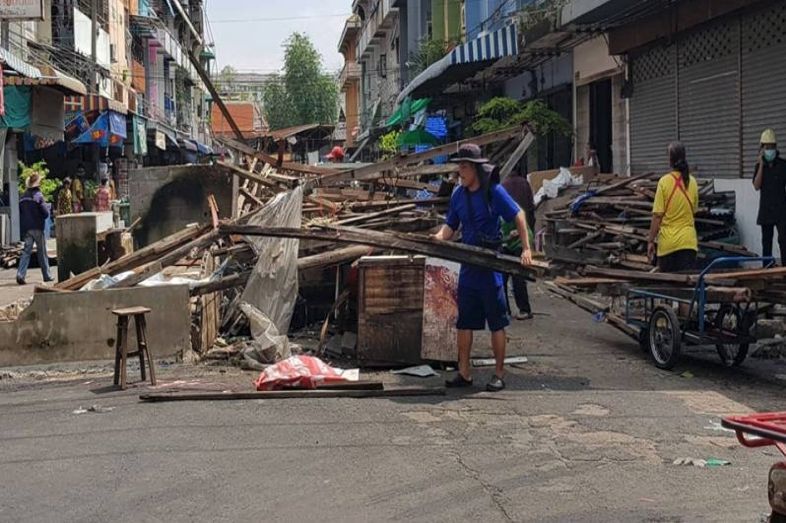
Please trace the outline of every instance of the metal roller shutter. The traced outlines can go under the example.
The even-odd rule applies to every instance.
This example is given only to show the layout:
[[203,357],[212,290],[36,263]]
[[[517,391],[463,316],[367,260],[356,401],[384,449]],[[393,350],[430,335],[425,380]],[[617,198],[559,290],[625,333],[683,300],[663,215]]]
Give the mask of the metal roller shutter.
[[688,161],[695,173],[702,177],[725,178],[739,177],[741,168],[740,158],[739,49],[739,19],[735,18],[690,34],[678,42],[679,66],[679,138],[687,149]]
[[786,56],[786,2],[769,2],[765,9],[745,15],[742,20],[742,51],[743,165],[743,176],[748,177],[752,176],[755,162],[758,155],[759,140],[762,131],[766,128],[774,128],[781,142],[781,153],[786,156],[786,74],[786,68],[783,61]]
[[660,46],[651,49],[632,61],[633,94],[630,100],[630,132],[631,154],[631,172],[635,174],[649,171],[664,172],[668,169],[667,145],[676,138],[677,131],[676,108],[677,104],[676,87],[676,45],[665,47]]

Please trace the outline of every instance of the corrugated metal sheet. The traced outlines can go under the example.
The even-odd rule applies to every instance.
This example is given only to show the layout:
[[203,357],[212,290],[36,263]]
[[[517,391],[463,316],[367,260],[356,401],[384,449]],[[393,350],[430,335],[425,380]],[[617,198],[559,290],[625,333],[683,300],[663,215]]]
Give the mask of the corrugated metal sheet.
[[759,141],[762,130],[773,127],[781,142],[786,144],[786,69],[783,65],[786,54],[786,2],[773,2],[767,8],[747,15],[742,20],[742,98],[743,176],[748,177],[752,176],[759,149]]
[[679,139],[686,145],[688,161],[695,173],[702,177],[725,178],[735,178],[740,176],[740,137],[739,20],[732,18],[724,22],[688,35],[678,43],[679,63]]
[[677,126],[676,111],[677,107],[676,84],[676,46],[655,47],[632,61],[632,74],[634,89],[630,102],[631,172],[635,174],[649,171],[664,172],[668,169],[667,145],[677,137]]

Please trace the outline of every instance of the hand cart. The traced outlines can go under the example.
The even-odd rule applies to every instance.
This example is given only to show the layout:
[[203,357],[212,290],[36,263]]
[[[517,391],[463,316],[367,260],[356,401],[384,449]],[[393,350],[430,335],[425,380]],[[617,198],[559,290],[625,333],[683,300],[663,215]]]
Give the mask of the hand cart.
[[[755,448],[767,446],[775,446],[786,456],[786,412],[774,412],[772,413],[760,413],[744,416],[730,416],[722,418],[722,426],[735,431],[738,440],[744,447]],[[773,523],[786,522],[786,462],[778,462],[771,466],[769,473],[768,488],[768,496],[772,514],[769,521]]]
[[665,369],[672,369],[679,360],[683,346],[715,345],[721,360],[727,366],[738,366],[746,359],[750,343],[756,342],[755,329],[757,319],[758,305],[755,301],[740,303],[730,299],[708,300],[706,277],[721,266],[745,262],[760,262],[768,267],[775,263],[772,257],[723,257],[713,260],[698,276],[694,289],[663,288],[653,289],[631,289],[626,293],[625,324],[639,329],[639,341],[641,348],[650,354],[656,366]]

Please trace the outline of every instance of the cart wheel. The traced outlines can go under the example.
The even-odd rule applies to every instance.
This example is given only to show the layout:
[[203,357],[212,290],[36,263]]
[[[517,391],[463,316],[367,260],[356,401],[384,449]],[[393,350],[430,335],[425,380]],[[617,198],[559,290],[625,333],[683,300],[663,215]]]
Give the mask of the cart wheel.
[[640,328],[638,338],[639,346],[642,351],[649,354],[649,326],[645,325]]
[[682,336],[679,321],[674,310],[668,307],[658,306],[653,310],[650,320],[648,329],[649,333],[649,352],[656,366],[663,369],[672,369],[680,358],[681,340]]
[[[748,317],[743,318],[738,307],[727,304],[721,307],[716,317],[716,327],[725,331],[730,331],[742,335],[748,335],[752,323]],[[747,356],[749,348],[749,344],[746,343],[742,344],[716,344],[716,349],[723,364],[728,367],[737,366],[743,363]]]

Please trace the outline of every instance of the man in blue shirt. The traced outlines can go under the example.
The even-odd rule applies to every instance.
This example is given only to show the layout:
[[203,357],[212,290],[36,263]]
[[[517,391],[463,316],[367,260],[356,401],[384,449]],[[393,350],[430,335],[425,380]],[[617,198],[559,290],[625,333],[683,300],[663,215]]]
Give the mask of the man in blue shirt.
[[46,219],[50,216],[49,208],[40,189],[40,175],[33,172],[26,181],[27,189],[19,201],[21,234],[24,240],[24,247],[17,271],[16,280],[19,285],[24,285],[28,266],[31,258],[33,246],[35,244],[38,262],[45,282],[53,281],[49,269],[44,230]]
[[[525,214],[505,190],[492,177],[493,170],[481,153],[480,147],[474,144],[463,144],[450,161],[459,163],[459,176],[461,184],[452,194],[445,225],[433,238],[449,242],[460,228],[463,244],[499,250],[502,245],[502,235],[500,229],[500,219],[515,223],[522,242],[521,264],[525,266],[531,264],[532,260]],[[496,363],[495,374],[487,386],[487,390],[496,391],[504,389],[504,364],[506,345],[505,329],[509,324],[503,279],[502,275],[484,267],[463,264],[459,276],[457,334],[458,356],[458,372],[455,378],[446,382],[447,387],[467,387],[473,384],[470,372],[470,356],[473,340],[473,331],[485,329],[487,323],[492,335],[492,347]]]

